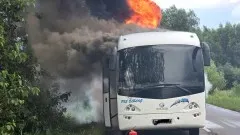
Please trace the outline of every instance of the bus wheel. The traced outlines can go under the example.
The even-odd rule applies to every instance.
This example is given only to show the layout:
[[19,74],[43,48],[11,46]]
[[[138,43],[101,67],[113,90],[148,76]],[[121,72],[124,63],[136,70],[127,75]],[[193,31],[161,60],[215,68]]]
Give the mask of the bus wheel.
[[130,133],[127,131],[121,131],[121,135],[128,135]]
[[111,133],[112,135],[111,130],[105,128],[105,135],[111,135]]
[[199,129],[189,129],[189,135],[199,135]]
[[105,135],[125,135],[126,132],[125,132],[118,130],[109,129],[105,129]]

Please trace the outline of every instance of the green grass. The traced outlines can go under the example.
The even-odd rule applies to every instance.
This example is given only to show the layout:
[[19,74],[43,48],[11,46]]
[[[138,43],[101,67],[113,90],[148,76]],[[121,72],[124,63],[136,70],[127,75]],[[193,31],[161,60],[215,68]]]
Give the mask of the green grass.
[[207,103],[218,106],[224,108],[240,112],[240,98],[239,93],[238,93],[234,90],[229,90],[227,91],[216,91],[211,95],[209,95],[207,99]]
[[37,133],[33,134],[35,133],[23,134],[26,135],[104,135],[104,129],[102,124],[87,124],[85,125],[76,125],[72,126],[67,129],[63,128],[65,129],[59,129],[49,130],[45,133]]
[[95,125],[84,125],[86,126],[82,126],[76,127],[71,131],[65,131],[67,132],[61,131],[55,131],[51,132],[48,134],[46,135],[103,135],[103,128],[101,126]]

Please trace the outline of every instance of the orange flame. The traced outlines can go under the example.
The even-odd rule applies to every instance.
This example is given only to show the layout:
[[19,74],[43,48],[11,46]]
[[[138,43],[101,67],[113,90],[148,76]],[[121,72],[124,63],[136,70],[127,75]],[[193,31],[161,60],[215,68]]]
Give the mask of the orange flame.
[[129,6],[133,12],[132,16],[126,20],[125,19],[126,24],[134,24],[138,25],[142,27],[151,28],[157,28],[161,21],[162,17],[162,15],[160,7],[153,2],[154,1],[148,0],[127,0],[127,2]]

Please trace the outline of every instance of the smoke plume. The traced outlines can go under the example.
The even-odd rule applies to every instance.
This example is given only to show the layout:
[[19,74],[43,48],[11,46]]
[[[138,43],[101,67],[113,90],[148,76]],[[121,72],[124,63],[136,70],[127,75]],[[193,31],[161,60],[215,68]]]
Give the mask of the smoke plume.
[[[41,0],[36,3],[36,13],[29,14],[27,18],[27,26],[29,41],[32,46],[35,55],[42,68],[46,70],[58,78],[61,85],[61,89],[64,93],[65,90],[73,92],[69,103],[65,104],[69,111],[81,123],[92,121],[99,121],[102,109],[101,96],[102,93],[101,88],[101,60],[103,56],[111,52],[112,48],[117,45],[117,40],[120,35],[136,32],[149,31],[149,29],[145,29],[132,25],[126,25],[120,22],[125,17],[117,10],[111,10],[111,5],[107,5],[106,3],[111,3],[115,1],[101,0]],[[112,18],[116,18],[120,15],[119,19],[109,19]],[[122,11],[127,13],[127,9]]]

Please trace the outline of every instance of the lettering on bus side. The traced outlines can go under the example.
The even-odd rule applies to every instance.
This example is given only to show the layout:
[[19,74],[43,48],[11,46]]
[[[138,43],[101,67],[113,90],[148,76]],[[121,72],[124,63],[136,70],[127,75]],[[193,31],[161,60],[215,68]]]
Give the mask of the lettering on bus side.
[[121,100],[121,103],[127,103],[129,101],[127,100]]
[[142,103],[143,101],[143,99],[130,98],[129,100],[121,100],[121,103]]

